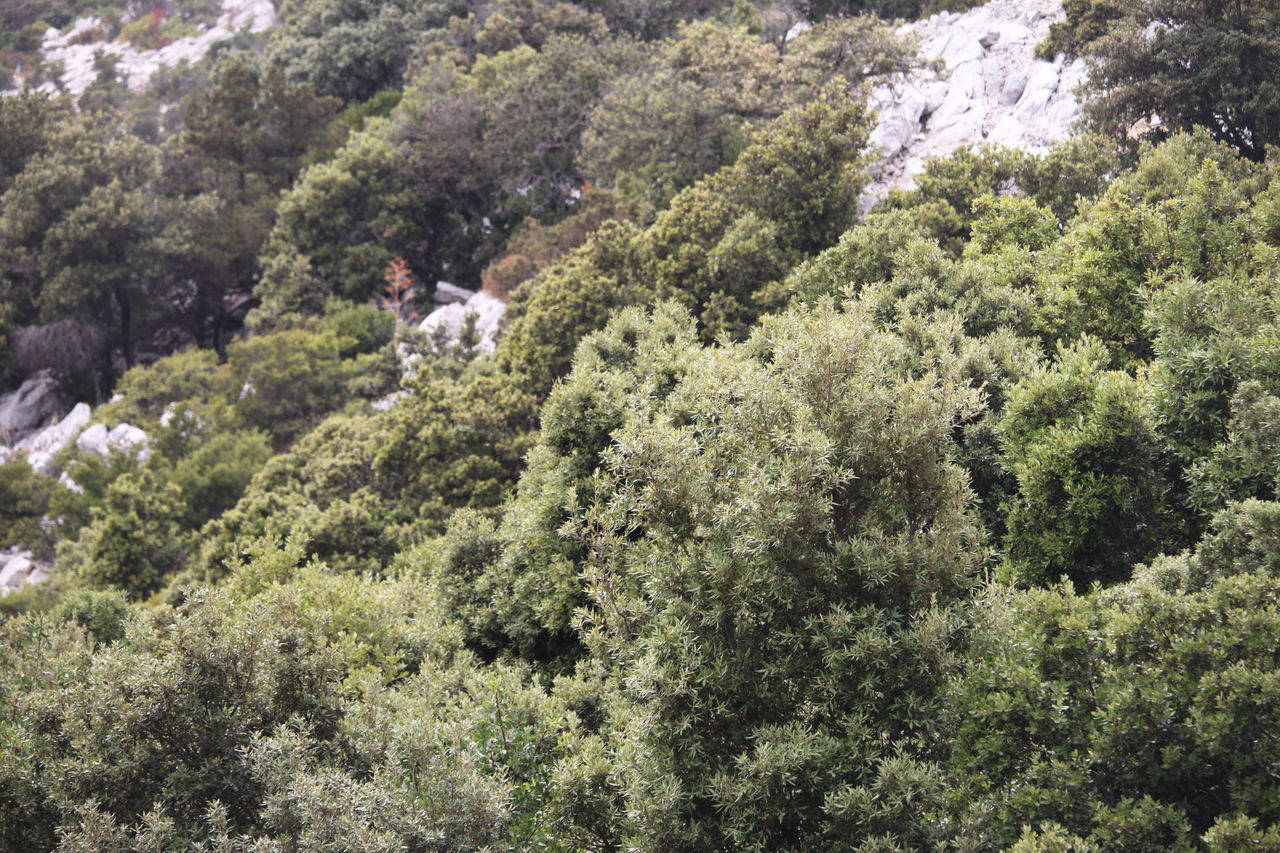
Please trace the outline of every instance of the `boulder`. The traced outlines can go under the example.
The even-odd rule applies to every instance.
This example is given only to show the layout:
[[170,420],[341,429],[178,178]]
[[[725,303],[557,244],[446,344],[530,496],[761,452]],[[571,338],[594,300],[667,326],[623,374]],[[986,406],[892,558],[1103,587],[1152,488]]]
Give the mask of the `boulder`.
[[444,328],[455,341],[470,316],[474,315],[476,328],[480,338],[478,347],[482,352],[492,353],[496,346],[496,340],[506,303],[482,291],[473,294],[465,303],[456,303],[443,306],[435,310],[422,321],[419,328],[430,334]]
[[28,583],[40,582],[48,577],[49,565],[35,560],[31,551],[16,547],[0,550],[0,597]]
[[65,410],[66,401],[61,391],[59,383],[50,371],[42,370],[27,378],[18,389],[0,398],[0,433],[12,436],[24,436],[34,430],[41,428],[60,412]]
[[35,565],[31,559],[31,552],[27,551],[0,553],[0,595],[18,588],[25,582]]
[[109,430],[103,423],[94,424],[83,431],[76,440],[76,445],[79,450],[87,454],[96,455],[100,457],[106,457],[109,452],[108,446]]
[[31,468],[40,474],[51,477],[57,477],[60,471],[54,463],[52,453],[45,451],[34,451],[27,454],[26,459]]
[[16,449],[23,451],[39,451],[56,452],[69,444],[90,419],[92,411],[88,403],[79,403],[61,419],[39,431],[28,436],[16,445]]
[[105,458],[114,452],[133,452],[140,461],[144,461],[149,455],[149,437],[145,431],[128,423],[122,423],[110,429],[101,423],[95,424],[84,430],[76,440],[76,445],[82,452]]
[[440,305],[459,303],[465,303],[475,295],[475,291],[442,280],[435,283],[434,301]]
[[87,403],[79,403],[59,421],[34,434],[30,435],[16,445],[16,449],[27,454],[29,462],[35,467],[34,457],[50,458],[72,442],[83,427],[87,424],[91,417],[91,409]]
[[126,449],[131,449],[145,445],[148,441],[148,434],[140,428],[127,423],[122,423],[111,429],[108,435],[108,442],[113,448]]

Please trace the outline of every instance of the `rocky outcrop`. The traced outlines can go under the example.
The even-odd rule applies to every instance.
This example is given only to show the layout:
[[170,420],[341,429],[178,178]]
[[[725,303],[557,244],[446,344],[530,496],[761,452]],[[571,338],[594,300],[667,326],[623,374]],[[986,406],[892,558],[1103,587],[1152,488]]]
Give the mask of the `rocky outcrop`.
[[52,459],[55,455],[70,444],[88,423],[92,415],[90,407],[87,403],[79,403],[64,417],[55,423],[23,439],[14,448],[19,454],[23,455],[34,470],[48,476],[58,476],[59,472]]
[[443,305],[459,303],[466,303],[476,292],[445,281],[437,281],[433,297],[434,302],[438,305]]
[[[475,327],[479,337],[478,349],[485,354],[494,351],[505,306],[503,301],[483,291],[475,292],[443,282],[447,287],[445,294],[451,301],[434,310],[420,323],[419,328],[430,335],[444,333],[452,340],[456,341],[471,316],[474,316]],[[441,295],[441,288],[437,285],[437,295]]]
[[[140,461],[145,461],[150,454],[149,437],[145,431],[126,422],[109,429],[103,424],[88,426],[93,412],[87,403],[79,403],[64,417],[43,429],[29,435],[12,448],[0,446],[0,465],[22,458],[38,473],[56,478],[67,488],[79,492],[81,487],[55,464],[54,457],[73,443],[81,452],[105,458],[114,453],[131,453]],[[0,551],[0,595],[6,594],[26,583],[39,581],[46,577],[52,565],[34,561],[31,552],[16,547]]]
[[872,99],[880,117],[870,140],[879,154],[863,204],[867,206],[893,189],[908,189],[930,159],[946,155],[963,146],[989,143],[1040,152],[1069,137],[1081,111],[1075,92],[1085,75],[1084,61],[1059,56],[1051,62],[1035,59],[1035,47],[1046,38],[1050,25],[1064,17],[1061,0],[994,0],[964,13],[944,13],[904,26],[901,31],[919,40],[921,59],[941,62],[942,69],[922,71],[895,85],[876,89]]
[[22,438],[45,425],[59,413],[65,410],[67,402],[60,388],[60,384],[50,371],[42,370],[27,378],[18,389],[0,397],[0,437],[7,437],[10,441]]
[[214,24],[197,35],[177,39],[158,49],[144,50],[119,41],[106,42],[92,39],[92,35],[103,23],[97,18],[78,19],[65,32],[52,28],[46,32],[42,46],[43,59],[46,66],[62,65],[57,80],[44,83],[37,89],[55,94],[61,89],[77,97],[96,80],[95,55],[99,52],[117,59],[116,72],[133,91],[144,89],[157,70],[175,66],[184,60],[194,64],[203,58],[215,44],[232,38],[242,31],[261,32],[274,26],[276,18],[272,0],[222,0],[222,12]]
[[[435,287],[434,300],[438,306],[418,325],[419,329],[442,344],[450,345],[457,344],[468,322],[474,322],[478,351],[488,354],[494,351],[506,306],[504,302],[483,291],[473,291],[441,280]],[[416,376],[417,366],[423,355],[402,344],[398,350],[404,379]],[[409,391],[402,388],[372,403],[372,408],[377,411],[387,411],[408,395]]]
[[6,595],[27,583],[39,582],[48,576],[49,564],[35,560],[31,551],[14,547],[0,551],[0,596]]
[[[105,458],[115,452],[130,452],[140,461],[145,461],[150,454],[149,437],[145,431],[126,422],[109,429],[103,424],[88,426],[93,412],[87,403],[79,403],[63,418],[18,442],[13,448],[0,448],[0,463],[23,457],[33,469],[46,476],[59,477],[60,471],[54,463],[54,456],[74,442],[82,452]],[[63,475],[62,481],[74,489],[74,484]]]
[[105,458],[115,452],[127,451],[135,453],[139,461],[145,461],[150,452],[147,446],[149,438],[145,431],[127,423],[122,423],[110,429],[99,423],[84,430],[76,440],[76,447],[83,452]]

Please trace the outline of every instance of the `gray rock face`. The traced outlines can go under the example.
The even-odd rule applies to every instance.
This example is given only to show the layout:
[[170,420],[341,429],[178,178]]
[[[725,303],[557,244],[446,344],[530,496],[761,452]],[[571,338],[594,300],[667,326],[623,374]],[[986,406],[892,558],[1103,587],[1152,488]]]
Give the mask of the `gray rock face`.
[[433,299],[436,303],[441,305],[445,304],[464,303],[472,297],[475,292],[446,281],[436,281],[436,286]]
[[90,406],[86,403],[78,403],[66,416],[42,430],[29,436],[15,446],[17,450],[27,452],[43,452],[56,453],[69,444],[89,421],[92,413]]
[[106,457],[107,453],[107,439],[109,431],[105,425],[99,423],[91,426],[84,430],[76,440],[76,446],[80,451]]
[[113,452],[133,452],[141,462],[149,456],[148,435],[138,427],[125,423],[110,429],[100,423],[87,427],[93,413],[87,403],[79,403],[61,420],[25,438],[13,448],[13,455],[24,456],[33,469],[47,476],[59,477],[60,472],[52,460],[55,455],[74,441],[79,450],[105,458]]
[[[503,301],[483,292],[476,292],[444,282],[438,282],[436,299],[440,300],[443,286],[446,299],[451,300],[437,308],[421,321],[418,328],[433,338],[438,335],[443,337],[445,343],[457,343],[467,323],[473,320],[478,337],[477,350],[486,354],[494,351],[506,305]],[[417,363],[423,356],[402,345],[398,351],[404,378],[413,377],[417,372]],[[410,393],[406,389],[400,389],[370,404],[375,411],[387,411]]]
[[30,377],[15,391],[0,397],[0,435],[6,435],[12,438],[22,438],[34,430],[41,428],[65,408],[66,402],[57,381],[49,371],[40,371]]
[[1085,63],[1060,56],[1050,63],[1034,58],[1035,47],[1047,36],[1050,25],[1064,17],[1061,0],[996,0],[962,14],[944,13],[905,26],[900,31],[918,38],[922,60],[944,62],[943,72],[924,71],[892,87],[880,87],[871,98],[878,111],[878,122],[870,141],[879,154],[864,201],[864,208],[894,189],[909,189],[930,158],[945,156],[961,146],[992,143],[1041,153],[1069,136],[1081,111],[1074,91],[1084,79]]
[[148,434],[140,428],[127,423],[121,423],[111,429],[107,437],[107,446],[112,451],[132,451],[140,461],[144,461],[150,456],[150,450],[148,446],[149,438]]

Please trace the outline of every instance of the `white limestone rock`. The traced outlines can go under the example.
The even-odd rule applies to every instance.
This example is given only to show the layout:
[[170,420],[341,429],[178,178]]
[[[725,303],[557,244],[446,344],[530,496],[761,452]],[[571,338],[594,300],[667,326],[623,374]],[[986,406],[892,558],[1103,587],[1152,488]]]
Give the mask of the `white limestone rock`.
[[70,477],[66,472],[61,472],[58,478],[59,483],[72,492],[79,494],[83,494],[83,488]]
[[85,453],[105,457],[109,452],[107,444],[109,433],[109,429],[103,424],[99,423],[91,426],[84,430],[75,441],[78,449]]
[[475,316],[475,326],[480,338],[478,347],[481,352],[492,353],[496,346],[496,340],[505,308],[505,302],[480,290],[469,297],[466,302],[449,304],[436,309],[421,322],[419,328],[430,335],[443,328],[452,339],[456,340],[471,314]]
[[784,37],[784,42],[790,42],[804,33],[812,29],[812,25],[804,21],[799,21],[790,27]]
[[140,459],[146,458],[142,455],[146,448],[149,438],[146,432],[140,428],[127,423],[121,423],[111,429],[108,435],[108,443],[113,449],[134,450],[138,452]]
[[54,465],[54,455],[73,442],[77,435],[92,416],[92,411],[87,403],[77,403],[64,418],[37,433],[33,433],[19,442],[15,450],[26,455],[28,464],[38,473],[47,476],[59,476],[58,466]]
[[410,392],[405,389],[400,389],[385,396],[371,403],[371,407],[376,411],[386,411],[390,409],[402,399],[408,396]]
[[1075,92],[1085,76],[1084,62],[1060,56],[1049,63],[1035,58],[1035,47],[1046,38],[1050,25],[1064,17],[1061,0],[994,0],[964,13],[944,13],[904,26],[900,32],[917,37],[923,61],[943,61],[946,70],[921,72],[904,81],[878,88],[872,95],[872,105],[878,110],[878,123],[870,138],[879,159],[871,168],[872,182],[862,200],[865,209],[893,189],[909,189],[930,159],[948,155],[961,146],[995,143],[1040,153],[1069,137],[1081,111]]
[[0,550],[0,596],[6,595],[26,584],[39,582],[47,578],[50,566],[35,559],[31,551],[16,547]]
[[435,283],[434,301],[438,304],[466,303],[469,299],[475,295],[475,291],[442,280]]
[[19,587],[24,583],[32,567],[31,560],[20,556],[10,559],[0,570],[0,590],[10,591]]
[[19,551],[11,549],[5,552],[0,552],[0,594],[6,594],[22,586],[27,580],[35,566],[30,551]]
[[[276,20],[275,5],[269,0],[222,0],[222,12],[215,24],[196,35],[180,38],[158,49],[142,50],[126,43],[97,41],[77,43],[102,24],[98,18],[78,18],[65,33],[53,28],[46,31],[42,45],[43,59],[46,65],[61,63],[63,70],[57,81],[43,83],[37,90],[57,95],[60,85],[75,98],[81,95],[98,77],[94,67],[95,53],[99,52],[116,57],[118,74],[132,90],[144,90],[154,74],[161,68],[175,66],[184,60],[194,64],[204,57],[215,44],[232,38],[241,31],[256,33],[274,27]],[[4,94],[15,94],[16,89]]]
[[145,431],[128,423],[122,423],[109,429],[102,423],[91,425],[80,434],[76,441],[76,445],[82,452],[105,458],[115,452],[132,452],[139,461],[145,461],[149,455],[149,437]]
[[91,409],[87,403],[78,403],[62,419],[40,431],[28,436],[16,445],[16,450],[27,453],[29,461],[34,454],[45,454],[51,456],[70,444],[81,430],[89,421],[92,414]]

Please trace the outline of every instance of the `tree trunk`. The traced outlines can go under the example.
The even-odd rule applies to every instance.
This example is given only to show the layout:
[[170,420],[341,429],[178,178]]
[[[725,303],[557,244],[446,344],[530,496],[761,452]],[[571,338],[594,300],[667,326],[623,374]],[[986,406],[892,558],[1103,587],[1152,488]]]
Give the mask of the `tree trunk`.
[[220,364],[226,363],[227,358],[225,336],[226,323],[224,314],[219,311],[214,318],[212,332],[212,344]]
[[120,318],[120,343],[127,370],[134,365],[134,359],[132,335],[132,310],[131,303],[127,289],[122,285],[116,284],[113,292]]

